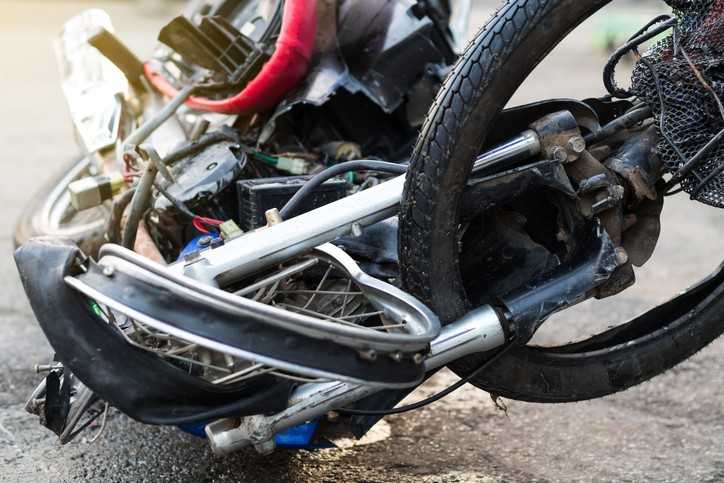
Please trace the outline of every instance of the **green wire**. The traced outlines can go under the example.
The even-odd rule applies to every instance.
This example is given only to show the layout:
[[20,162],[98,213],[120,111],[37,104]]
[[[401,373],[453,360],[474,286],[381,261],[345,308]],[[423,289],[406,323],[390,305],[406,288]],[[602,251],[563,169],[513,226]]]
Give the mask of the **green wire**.
[[253,151],[252,154],[256,158],[261,160],[272,166],[276,166],[278,163],[278,158],[266,154],[258,151]]
[[94,301],[89,301],[89,304],[91,309],[94,313],[97,316],[101,318],[105,315],[104,314],[102,310],[98,304]]

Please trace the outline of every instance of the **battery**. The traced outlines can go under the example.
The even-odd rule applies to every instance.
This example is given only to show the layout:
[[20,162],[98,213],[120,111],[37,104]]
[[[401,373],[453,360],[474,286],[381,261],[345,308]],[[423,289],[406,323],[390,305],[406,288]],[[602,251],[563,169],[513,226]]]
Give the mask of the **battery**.
[[[237,181],[237,189],[240,219],[239,224],[244,231],[250,231],[266,225],[265,212],[274,208],[281,209],[291,198],[310,178],[309,176],[294,176],[290,177],[266,178]],[[315,209],[345,197],[347,190],[347,183],[340,179],[331,179],[319,186],[302,202],[298,214]]]

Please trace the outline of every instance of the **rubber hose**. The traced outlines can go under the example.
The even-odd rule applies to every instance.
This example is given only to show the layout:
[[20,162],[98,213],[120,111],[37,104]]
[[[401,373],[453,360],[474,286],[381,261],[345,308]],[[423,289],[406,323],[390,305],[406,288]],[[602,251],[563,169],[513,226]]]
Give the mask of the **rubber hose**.
[[358,160],[341,163],[328,168],[319,173],[309,180],[285,205],[280,212],[282,219],[288,219],[299,214],[297,212],[302,202],[318,187],[328,180],[341,174],[352,171],[376,171],[402,175],[406,173],[407,169],[407,165],[380,161],[366,160]]
[[[261,71],[241,92],[229,98],[218,100],[192,96],[186,101],[186,105],[197,110],[229,114],[246,115],[265,111],[272,108],[306,76],[314,49],[317,29],[317,0],[287,0],[284,9],[281,29],[274,52]],[[144,73],[153,86],[166,96],[173,98],[178,92],[149,62],[144,65]]]

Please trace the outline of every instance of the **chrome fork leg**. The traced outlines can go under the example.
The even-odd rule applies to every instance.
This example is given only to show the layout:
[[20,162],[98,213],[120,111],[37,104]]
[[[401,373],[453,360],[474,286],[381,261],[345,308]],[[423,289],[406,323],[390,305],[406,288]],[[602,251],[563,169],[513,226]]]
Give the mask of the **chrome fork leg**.
[[[371,387],[335,381],[322,383],[311,383],[300,386],[291,395],[288,408],[280,413],[268,416],[258,415],[239,419],[224,419],[210,423],[205,430],[214,453],[218,455],[230,454],[252,444],[260,453],[267,453],[275,450],[274,434],[289,428],[318,418],[333,410],[343,408],[378,391]],[[506,338],[500,318],[490,306],[484,306],[471,312],[461,319],[443,328],[442,332],[431,344],[431,352],[424,363],[427,372],[442,367],[453,361],[470,354],[490,351],[505,344]]]

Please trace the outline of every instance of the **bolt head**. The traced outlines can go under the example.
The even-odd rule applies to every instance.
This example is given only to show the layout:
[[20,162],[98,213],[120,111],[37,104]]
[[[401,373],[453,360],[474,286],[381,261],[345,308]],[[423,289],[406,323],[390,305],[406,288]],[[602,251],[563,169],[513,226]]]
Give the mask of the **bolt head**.
[[555,146],[551,151],[551,155],[553,159],[554,160],[559,162],[562,163],[566,162],[568,158],[568,154],[566,150],[559,146]]
[[572,151],[578,154],[580,154],[584,152],[586,148],[586,144],[584,139],[580,136],[575,136],[569,140],[568,145],[571,150]]
[[390,356],[394,361],[399,363],[400,362],[403,360],[403,355],[401,352],[397,351],[391,354],[390,355]]
[[372,361],[376,360],[378,356],[377,351],[373,349],[369,349],[369,350],[359,352],[360,357],[364,360]]
[[102,274],[107,277],[111,277],[114,275],[115,271],[114,267],[110,265],[105,265],[102,270]]
[[616,249],[616,261],[619,266],[622,266],[628,263],[629,259],[629,256],[627,252],[624,248],[620,247]]

